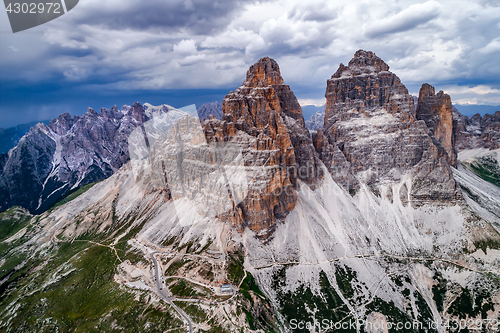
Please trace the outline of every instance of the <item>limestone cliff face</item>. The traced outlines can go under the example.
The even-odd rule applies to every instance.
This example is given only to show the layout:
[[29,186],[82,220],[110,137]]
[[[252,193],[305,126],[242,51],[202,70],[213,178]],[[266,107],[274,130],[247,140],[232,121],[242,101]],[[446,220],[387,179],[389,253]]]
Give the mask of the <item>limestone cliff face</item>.
[[242,227],[247,226],[252,230],[264,233],[271,231],[277,221],[284,218],[295,206],[297,197],[296,191],[302,182],[314,189],[322,177],[319,160],[303,118],[301,108],[295,96],[288,85],[284,84],[278,65],[273,59],[266,57],[261,59],[248,70],[246,79],[240,87],[226,96],[223,102],[223,120],[211,119],[204,123],[206,135],[209,142],[217,141],[237,143],[242,149],[245,166],[250,174],[249,192],[247,197],[237,208],[241,213],[236,212],[229,219],[234,223]]
[[468,117],[463,115],[453,106],[452,107],[453,116],[454,124],[453,133],[455,145],[455,148],[458,152],[464,149],[467,149],[469,142],[473,135],[467,131],[467,125]]
[[[414,108],[413,98],[397,76],[389,71],[389,66],[372,52],[360,50],[355,53],[354,57],[349,63],[347,67],[341,64],[336,72],[327,83],[326,98],[327,98],[325,124],[324,128],[327,129],[334,124],[337,120],[346,121],[352,117],[357,118],[357,114],[371,108],[383,108],[390,114],[404,121],[409,120],[414,120],[412,111]],[[354,113],[342,111],[356,109]]]
[[426,83],[422,85],[419,94],[418,105],[416,111],[417,119],[424,120],[432,135],[443,147],[445,149],[448,156],[448,161],[452,166],[456,166],[456,154],[454,146],[454,138],[453,134],[454,130],[452,105],[450,96],[440,91],[436,94],[434,87]]
[[460,198],[460,193],[453,178],[447,154],[441,145],[436,145],[431,137],[425,122],[416,118],[413,98],[395,74],[389,71],[389,66],[372,52],[358,50],[347,66],[342,65],[327,83],[326,96],[327,101],[324,130],[315,135],[315,146],[323,161],[336,181],[347,189],[355,189],[363,184],[373,187],[387,186],[400,194],[408,192],[405,200],[417,205],[433,202],[448,203]]

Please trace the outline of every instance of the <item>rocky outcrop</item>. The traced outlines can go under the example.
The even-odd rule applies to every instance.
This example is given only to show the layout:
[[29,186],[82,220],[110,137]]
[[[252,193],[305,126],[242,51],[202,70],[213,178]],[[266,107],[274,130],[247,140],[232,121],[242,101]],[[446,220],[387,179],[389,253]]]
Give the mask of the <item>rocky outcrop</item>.
[[76,116],[72,117],[69,113],[65,113],[60,115],[58,116],[60,117],[52,119],[49,123],[48,126],[52,131],[58,135],[65,135],[71,128],[79,119],[79,116]]
[[322,129],[318,129],[317,132],[312,134],[312,137],[315,148],[318,153],[320,158],[327,167],[334,180],[352,193],[354,193],[355,189],[359,187],[359,183],[352,171],[351,162],[347,159],[342,150],[343,146],[342,143],[340,146],[334,143],[330,142],[330,138],[326,135]]
[[[333,178],[347,189],[354,190],[362,183],[374,188],[396,183],[396,190],[401,193],[403,185],[407,187],[409,201],[416,206],[427,203],[453,203],[461,196],[453,177],[446,152],[441,146],[434,143],[425,122],[416,118],[413,98],[395,74],[389,71],[389,66],[372,52],[358,50],[347,66],[342,64],[328,82],[325,96],[327,100],[324,131],[315,136],[315,146]],[[403,184],[407,179],[411,179],[411,183]]]
[[466,127],[467,125],[468,117],[463,115],[457,110],[455,106],[452,106],[453,118],[454,124],[453,131],[453,135],[455,144],[455,148],[457,152],[462,150],[467,149],[468,143],[471,138],[472,138],[472,134],[468,132]]
[[[40,121],[35,122],[31,122],[26,124],[17,125],[17,126],[5,129],[0,127],[0,154],[4,154],[17,145],[22,137],[27,133],[28,133],[31,128],[37,125]],[[41,121],[42,122],[48,125],[49,121]]]
[[307,128],[311,131],[316,131],[323,128],[325,115],[324,109],[323,111],[318,111],[308,119],[305,123]]
[[49,128],[44,124],[40,123],[29,131],[20,141],[18,145],[12,150],[4,164],[0,181],[0,212],[13,206],[20,206],[35,211],[39,204],[39,198],[44,186],[45,179],[49,176],[52,168],[52,162],[56,149],[56,142],[49,137],[46,133]]
[[203,121],[204,120],[208,119],[212,116],[216,118],[221,120],[223,115],[222,108],[222,104],[217,101],[215,101],[215,102],[202,104],[197,110],[199,119]]
[[419,94],[418,105],[416,111],[416,117],[420,120],[424,120],[431,133],[431,136],[437,140],[438,144],[442,145],[448,156],[448,161],[452,166],[456,166],[456,154],[454,146],[454,137],[452,105],[450,96],[441,91],[439,91],[436,95],[434,87],[426,83],[422,85]]
[[125,106],[120,110],[115,106],[110,109],[102,108],[99,113],[90,108],[83,116],[72,117],[66,113],[53,120],[47,125],[41,123],[31,129],[11,152],[3,163],[0,175],[0,211],[13,206],[21,206],[33,213],[43,212],[63,196],[77,187],[105,179],[111,175],[129,160],[128,139],[129,134],[148,119],[146,112],[138,102],[131,106]]
[[277,221],[282,220],[295,206],[297,198],[296,191],[303,182],[314,189],[322,177],[319,160],[303,118],[301,108],[295,96],[288,85],[284,84],[278,65],[274,60],[267,57],[261,59],[248,70],[246,79],[240,87],[226,96],[223,102],[223,120],[211,119],[204,123],[206,135],[209,142],[230,142],[238,144],[242,149],[245,166],[250,173],[257,171],[248,177],[251,181],[247,198],[240,204],[230,220],[241,228],[246,227],[265,235],[272,231]]
[[476,114],[470,118],[463,115],[455,108],[453,112],[453,118],[457,125],[454,131],[454,138],[457,151],[468,149],[482,148],[491,149],[496,149],[500,148],[500,111],[496,111],[493,115],[487,114],[483,116]]

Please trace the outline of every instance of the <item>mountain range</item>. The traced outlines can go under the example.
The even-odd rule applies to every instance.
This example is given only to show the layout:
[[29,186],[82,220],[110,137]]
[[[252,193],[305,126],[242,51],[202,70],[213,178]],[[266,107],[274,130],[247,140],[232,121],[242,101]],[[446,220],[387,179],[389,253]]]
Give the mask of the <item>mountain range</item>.
[[400,323],[404,332],[457,332],[463,329],[496,332],[494,321],[500,317],[500,134],[500,114],[466,117],[453,108],[451,97],[423,83],[416,103],[396,74],[374,52],[359,50],[347,65],[342,64],[326,83],[326,107],[306,123],[296,96],[284,80],[277,62],[266,56],[250,67],[241,86],[224,97],[221,118],[218,104],[205,107],[202,117],[164,105],[139,104],[96,111],[90,109],[81,117],[65,115],[31,129],[1,161],[0,249],[5,253],[0,262],[0,328],[7,332],[71,331],[286,332],[392,332]]
[[[30,128],[35,126],[40,122],[36,121],[38,122],[33,122],[25,124],[17,125],[17,126],[5,129],[0,127],[0,154],[5,154],[11,149],[18,145],[20,139],[28,132],[29,132]],[[49,121],[42,121],[44,123],[48,125]]]

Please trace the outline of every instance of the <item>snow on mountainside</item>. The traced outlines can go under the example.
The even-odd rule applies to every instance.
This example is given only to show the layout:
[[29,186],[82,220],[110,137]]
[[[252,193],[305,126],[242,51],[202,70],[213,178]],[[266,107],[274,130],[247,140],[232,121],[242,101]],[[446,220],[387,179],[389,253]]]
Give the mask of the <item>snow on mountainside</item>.
[[[277,63],[266,56],[250,68],[241,87],[225,97],[223,120],[209,119],[203,122],[187,113],[164,106],[126,107],[110,118],[133,117],[125,143],[132,157],[111,176],[55,208],[35,217],[16,209],[0,214],[8,230],[0,245],[7,253],[0,262],[0,328],[6,331],[75,330],[84,328],[112,331],[133,327],[136,331],[161,330],[228,332],[316,332],[335,331],[362,332],[392,332],[388,325],[403,325],[399,332],[455,332],[454,323],[464,319],[471,331],[481,322],[485,332],[495,332],[494,327],[486,325],[500,316],[500,260],[498,151],[470,150],[458,154],[458,168],[450,167],[450,152],[445,149],[451,133],[440,133],[442,115],[433,111],[442,100],[429,93],[430,102],[421,106],[422,119],[418,121],[413,100],[402,83],[374,53],[359,50],[348,66],[342,65],[328,82],[325,128],[309,135],[298,101],[282,77]],[[30,146],[29,156],[51,156],[38,172],[51,176],[66,160],[64,134],[73,123],[61,121],[35,131],[45,145]],[[377,331],[367,324],[376,323]]]
[[318,111],[306,121],[306,127],[311,131],[316,131],[323,128],[325,114],[324,109],[322,111]]
[[63,114],[46,125],[41,123],[31,129],[20,141],[1,164],[0,177],[0,212],[12,206],[21,206],[35,213],[43,212],[61,198],[80,186],[103,180],[111,175],[129,160],[128,137],[133,130],[155,115],[167,112],[172,108],[165,105],[154,107],[146,103],[144,108],[137,102],[132,106],[124,105],[120,111],[116,106],[110,109],[101,108],[100,114],[89,108],[83,116],[72,117],[68,114]]

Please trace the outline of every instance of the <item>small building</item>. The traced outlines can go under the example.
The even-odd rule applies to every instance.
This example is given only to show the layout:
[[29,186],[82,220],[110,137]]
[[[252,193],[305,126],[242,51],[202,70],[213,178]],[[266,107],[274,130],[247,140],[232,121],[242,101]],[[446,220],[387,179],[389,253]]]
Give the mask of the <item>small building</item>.
[[232,284],[222,284],[220,288],[221,293],[233,293],[234,290]]

